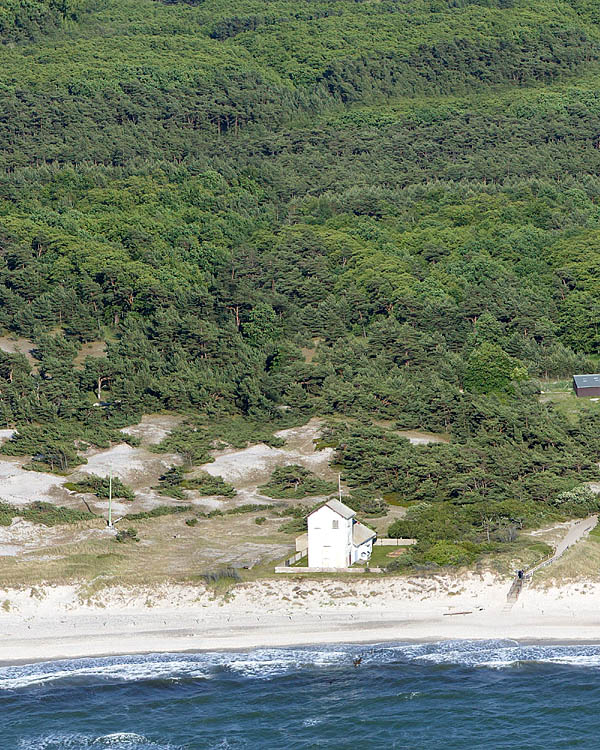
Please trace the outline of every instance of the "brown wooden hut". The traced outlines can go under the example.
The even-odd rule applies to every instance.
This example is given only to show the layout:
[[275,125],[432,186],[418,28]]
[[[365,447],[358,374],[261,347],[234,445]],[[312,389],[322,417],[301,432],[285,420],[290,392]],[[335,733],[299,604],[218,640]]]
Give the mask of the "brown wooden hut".
[[573,387],[577,397],[600,397],[600,374],[589,374],[585,375],[573,375]]

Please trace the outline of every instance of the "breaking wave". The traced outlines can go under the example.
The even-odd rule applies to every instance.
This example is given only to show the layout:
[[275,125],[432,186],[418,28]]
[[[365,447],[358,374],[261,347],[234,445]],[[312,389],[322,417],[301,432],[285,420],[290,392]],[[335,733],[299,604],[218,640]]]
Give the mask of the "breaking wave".
[[95,738],[81,734],[54,734],[25,739],[18,744],[18,750],[159,750],[179,750],[174,745],[152,742],[140,734],[126,732],[119,732],[100,736]]
[[332,669],[349,667],[357,656],[361,656],[361,667],[414,663],[505,669],[532,663],[565,665],[600,669],[600,645],[552,645],[524,644],[509,640],[482,641],[449,641],[421,644],[340,645],[333,647],[313,647],[290,649],[261,649],[246,653],[158,654],[79,659],[0,667],[0,691],[10,691],[62,683],[74,686],[97,685],[133,682],[142,683],[156,681],[171,682],[206,680],[223,673],[250,679],[268,679],[309,669]]

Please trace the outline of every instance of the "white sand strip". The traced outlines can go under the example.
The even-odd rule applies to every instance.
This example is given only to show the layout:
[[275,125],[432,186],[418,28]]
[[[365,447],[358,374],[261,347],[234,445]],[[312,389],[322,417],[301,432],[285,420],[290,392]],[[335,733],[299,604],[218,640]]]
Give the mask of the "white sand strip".
[[526,590],[511,612],[503,611],[509,581],[496,581],[490,576],[454,580],[443,577],[410,580],[388,578],[347,582],[331,581],[266,581],[239,586],[228,600],[216,596],[202,587],[164,585],[153,589],[106,589],[90,603],[80,603],[75,587],[56,587],[44,589],[0,592],[0,661],[5,662],[144,652],[231,649],[324,643],[448,639],[530,639],[555,641],[600,641],[600,583],[580,583],[567,589]]

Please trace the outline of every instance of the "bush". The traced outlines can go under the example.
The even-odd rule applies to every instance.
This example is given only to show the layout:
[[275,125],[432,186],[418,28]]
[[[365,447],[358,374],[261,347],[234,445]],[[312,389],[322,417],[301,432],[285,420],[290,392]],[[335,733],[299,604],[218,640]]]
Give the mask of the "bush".
[[472,550],[467,549],[465,545],[445,540],[440,540],[431,545],[425,552],[423,557],[426,562],[432,562],[440,566],[456,566],[469,564],[476,559],[477,553]]
[[[282,524],[278,530],[284,533],[297,534],[305,532],[307,529],[307,518],[309,514],[314,508],[302,505],[288,506],[280,513],[277,515],[284,516],[292,516],[292,519]],[[314,507],[319,507],[318,505]]]
[[[110,493],[110,481],[109,477],[102,477],[92,474],[90,474],[76,482],[69,482],[64,485],[67,489],[81,493],[93,493],[99,498],[108,498]],[[113,498],[121,498],[132,502],[135,498],[133,490],[122,482],[118,477],[112,477],[112,494]]]
[[556,496],[550,503],[567,516],[584,516],[597,511],[600,509],[600,497],[592,491],[588,485],[579,485],[571,490],[565,491]]
[[198,523],[198,519],[196,518],[188,518],[187,520],[186,518],[185,524],[190,527],[193,527],[197,525]]
[[214,476],[206,472],[201,472],[199,475],[191,479],[185,479],[181,481],[179,486],[183,488],[197,491],[200,495],[207,496],[219,496],[231,498],[237,494],[234,486],[224,481],[221,476]]
[[185,470],[179,466],[171,466],[164,474],[159,477],[159,484],[157,488],[159,494],[180,499],[185,499],[185,490],[194,490],[205,496],[221,496],[230,498],[236,496],[236,491],[232,484],[225,482],[221,476],[213,476],[207,472],[200,472],[198,476],[190,479],[185,479]]
[[257,525],[261,525],[265,523],[267,519],[263,516],[260,516],[255,518],[255,522]]
[[179,453],[183,458],[185,463],[189,466],[211,462],[214,460],[210,453],[211,446],[211,442],[206,431],[189,424],[183,424],[173,429],[158,445],[150,447],[154,452],[163,453],[172,452]]
[[183,423],[170,432],[158,445],[151,448],[156,452],[175,452],[180,454],[188,467],[215,461],[210,451],[217,448],[230,446],[234,448],[246,448],[249,444],[264,443],[272,447],[281,447],[285,441],[272,433],[280,427],[273,427],[240,417],[219,423],[214,423],[209,426],[200,425],[189,422]]
[[130,541],[140,542],[139,541],[136,528],[131,527],[130,528],[123,530],[118,531],[115,537],[115,541],[122,543]]

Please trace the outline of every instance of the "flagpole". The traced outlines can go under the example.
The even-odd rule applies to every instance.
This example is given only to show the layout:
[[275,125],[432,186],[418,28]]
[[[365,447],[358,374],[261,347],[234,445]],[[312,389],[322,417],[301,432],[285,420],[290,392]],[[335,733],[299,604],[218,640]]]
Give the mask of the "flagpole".
[[112,529],[112,467],[109,473],[109,496],[108,517],[108,527]]

